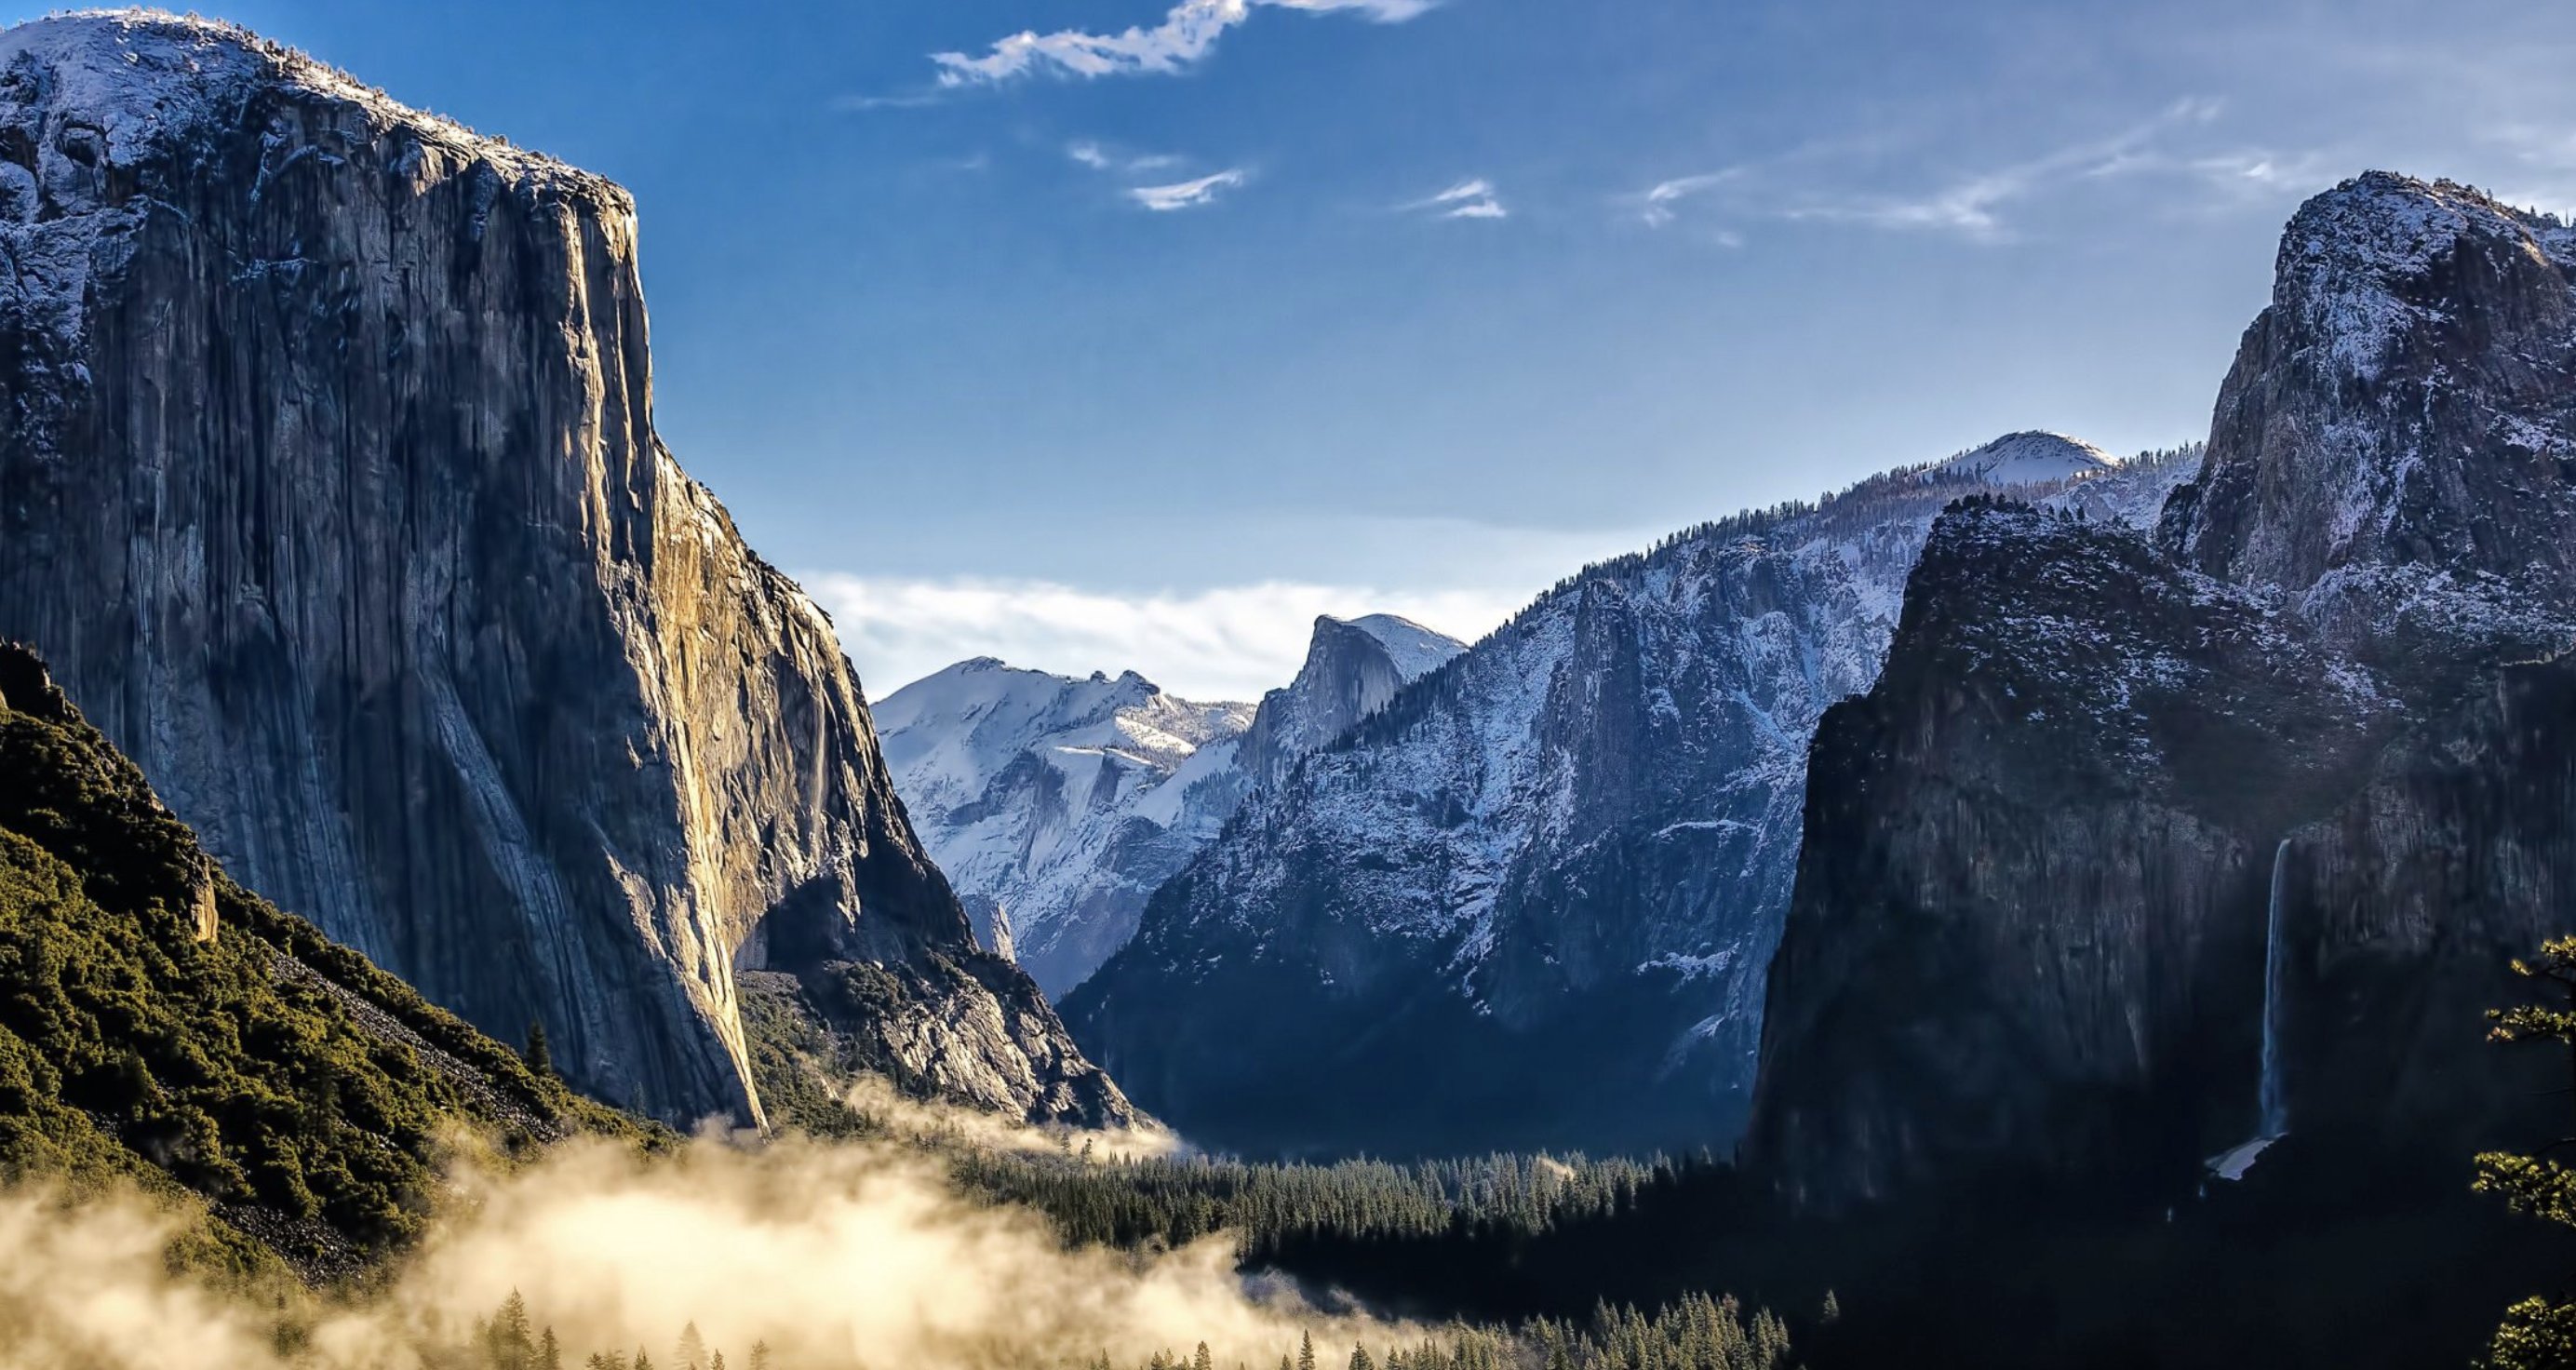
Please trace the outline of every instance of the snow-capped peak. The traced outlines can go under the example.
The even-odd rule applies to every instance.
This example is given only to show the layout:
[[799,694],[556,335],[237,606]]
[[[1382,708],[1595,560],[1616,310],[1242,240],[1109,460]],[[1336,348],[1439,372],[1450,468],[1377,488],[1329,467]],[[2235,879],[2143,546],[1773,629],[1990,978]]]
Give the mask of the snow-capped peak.
[[2065,480],[2110,470],[2118,463],[2101,449],[2062,433],[2034,430],[2008,434],[1942,462],[1934,469],[1947,473],[1975,476],[1994,486],[2013,486]]
[[1338,620],[1369,635],[1385,649],[1398,674],[1407,682],[1428,673],[1466,650],[1466,643],[1397,615],[1373,614],[1350,620]]
[[960,662],[895,691],[873,707],[888,765],[916,829],[992,946],[1007,925],[1018,958],[1046,991],[1059,994],[1081,980],[1130,937],[1148,896],[1210,840],[1251,790],[1387,701],[1400,687],[1465,651],[1463,644],[1398,616],[1318,619],[1305,670],[1260,706],[1176,700],[1133,671],[1080,678],[1015,668],[987,656]]
[[500,139],[484,137],[452,120],[409,107],[346,73],[226,21],[132,7],[82,10],[42,17],[0,30],[0,72],[40,71],[44,106],[60,118],[101,132],[110,164],[131,164],[157,143],[187,135],[210,120],[237,117],[251,86],[264,80],[359,107],[381,125],[403,124],[418,134],[517,174],[537,171],[577,179],[607,191],[608,183]]

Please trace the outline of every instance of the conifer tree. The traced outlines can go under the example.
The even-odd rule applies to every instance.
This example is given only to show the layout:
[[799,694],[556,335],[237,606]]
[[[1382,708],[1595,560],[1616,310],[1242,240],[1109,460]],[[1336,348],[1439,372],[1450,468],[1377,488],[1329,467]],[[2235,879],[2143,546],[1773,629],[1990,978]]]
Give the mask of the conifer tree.
[[[2521,1005],[2489,1012],[2491,1040],[2506,1044],[2546,1042],[2568,1052],[2571,1083],[2576,1083],[2576,937],[2546,941],[2535,962],[2515,960],[2510,967],[2517,976],[2539,981],[2561,1001],[2556,1005]],[[2532,1294],[2511,1305],[2493,1337],[2483,1362],[2491,1370],[2569,1370],[2576,1365],[2576,1299]],[[2500,1195],[2514,1212],[2576,1228],[2576,1170],[2544,1157],[2492,1152],[2477,1157],[2476,1191]],[[2564,1138],[2552,1146],[2576,1144],[2576,1138]]]
[[684,1327],[675,1348],[676,1370],[707,1370],[705,1342],[697,1326],[692,1319]]
[[538,1363],[539,1370],[562,1370],[562,1356],[560,1344],[553,1328],[549,1325],[544,1328],[539,1344]]
[[1317,1370],[1317,1359],[1312,1342],[1310,1331],[1302,1332],[1295,1370]]
[[1205,1341],[1200,1341],[1197,1345],[1190,1364],[1190,1370],[1215,1370],[1210,1348]]
[[1364,1345],[1355,1344],[1349,1362],[1349,1370],[1377,1370],[1376,1363]]
[[532,1019],[528,1026],[523,1058],[529,1070],[543,1079],[553,1075],[550,1048],[542,1021]]
[[495,1370],[532,1370],[535,1354],[532,1325],[522,1293],[514,1289],[486,1328],[485,1337],[488,1359]]

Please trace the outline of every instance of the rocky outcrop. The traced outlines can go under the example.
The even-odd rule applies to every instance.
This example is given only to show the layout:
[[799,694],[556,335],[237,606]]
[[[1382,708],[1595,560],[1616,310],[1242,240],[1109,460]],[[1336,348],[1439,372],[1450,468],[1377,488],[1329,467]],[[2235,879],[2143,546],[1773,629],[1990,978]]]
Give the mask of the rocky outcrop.
[[1467,650],[1463,643],[1394,615],[1374,615],[1348,621],[1320,615],[1315,622],[1308,653],[1292,684],[1266,693],[1239,749],[1237,766],[1254,788],[1276,788],[1301,757],[1333,741],[1388,704],[1402,687]]
[[[2375,677],[2335,660],[2298,619],[2261,597],[2172,566],[2136,533],[2028,507],[1963,505],[1937,523],[1907,592],[1905,621],[1877,686],[1830,711],[1816,735],[1796,892],[1771,975],[1756,1124],[1748,1145],[1793,1192],[1881,1197],[1961,1156],[2074,1165],[2150,1143],[2215,1151],[2253,1130],[2255,1041],[2208,1025],[2251,1022],[2263,959],[2261,911],[2277,835],[2356,782],[2399,718]],[[2202,1099],[2183,1086],[2224,1081]],[[2093,1104],[2069,1117],[2070,1094]]]
[[2432,1145],[2465,1155],[2526,1090],[2506,1087],[2477,1010],[2513,996],[2504,961],[2566,925],[2576,805],[2565,736],[2575,720],[2563,422],[2576,393],[2563,364],[2576,340],[2558,229],[2458,188],[2372,174],[2311,201],[2289,225],[2274,303],[2252,327],[2222,392],[2202,472],[2166,504],[2156,543],[2026,510],[1967,506],[1945,516],[1908,591],[1905,626],[1877,687],[1831,714],[1818,735],[1798,883],[1776,963],[1749,1160],[1797,1199],[1830,1207],[1992,1170],[2187,1185],[2201,1160],[2285,1124],[2258,1111],[2268,1022],[2287,1128],[2350,1146]]
[[[1726,1144],[1740,1127],[1753,1074],[1767,967],[1795,869],[1808,737],[1826,706],[1869,687],[1884,655],[1900,587],[1936,511],[1963,493],[1991,489],[1981,462],[1894,471],[1832,499],[1702,525],[1645,554],[1586,569],[1464,655],[1432,672],[1244,806],[1217,841],[1153,897],[1136,939],[1063,1002],[1076,1034],[1155,1110],[1194,1138],[1255,1153],[1398,1154],[1535,1146],[1601,1149]],[[2088,482],[2018,487],[2034,497],[2075,498]],[[2148,461],[2112,480],[2162,480],[2165,463]],[[2125,503],[2106,487],[2090,494],[2105,510]]]
[[31,22],[0,39],[0,490],[0,630],[40,645],[68,691],[135,759],[229,869],[487,1030],[513,1037],[542,1021],[566,1075],[604,1096],[674,1118],[710,1112],[757,1117],[733,983],[737,969],[881,968],[899,1011],[850,1025],[956,1096],[1035,1117],[1119,1118],[1124,1101],[1069,1043],[1031,984],[975,948],[958,904],[913,837],[885,772],[864,701],[822,612],[754,553],[655,437],[633,202],[611,183],[409,110],[308,60],[217,24],[129,12]]
[[2203,474],[2170,505],[2164,535],[2180,561],[2227,580],[2305,591],[2344,576],[2407,567],[2464,577],[2497,577],[2561,603],[2576,593],[2576,301],[2576,230],[2507,209],[2467,188],[2372,172],[2306,204],[2285,229],[2272,303],[2249,329],[2219,397]]

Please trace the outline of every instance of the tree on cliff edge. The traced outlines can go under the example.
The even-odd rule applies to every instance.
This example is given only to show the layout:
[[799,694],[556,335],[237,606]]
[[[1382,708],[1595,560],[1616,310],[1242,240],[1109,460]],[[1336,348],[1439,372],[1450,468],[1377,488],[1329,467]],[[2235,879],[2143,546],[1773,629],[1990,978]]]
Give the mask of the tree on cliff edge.
[[[2547,941],[2534,962],[2516,960],[2511,966],[2516,975],[2540,981],[2561,1001],[2554,1005],[2524,1005],[2489,1012],[2491,1040],[2504,1043],[2550,1042],[2569,1053],[2570,1097],[2576,1099],[2576,937]],[[2576,1297],[2553,1298],[2534,1294],[2510,1306],[2481,1364],[2492,1370],[2576,1370]],[[2546,1157],[2549,1151],[2576,1144],[2576,1135],[2552,1143],[2535,1156],[2490,1151],[2477,1157],[2476,1191],[2501,1195],[2513,1211],[2576,1228],[2576,1170]]]

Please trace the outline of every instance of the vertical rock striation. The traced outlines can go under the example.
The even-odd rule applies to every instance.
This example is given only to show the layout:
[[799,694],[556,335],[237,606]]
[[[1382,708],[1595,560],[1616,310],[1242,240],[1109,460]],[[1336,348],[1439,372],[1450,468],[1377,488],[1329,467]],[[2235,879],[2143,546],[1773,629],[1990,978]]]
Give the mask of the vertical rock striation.
[[737,968],[883,967],[901,992],[858,1031],[952,1095],[1034,1116],[1123,1117],[1117,1091],[1080,1057],[1025,977],[976,951],[955,898],[918,847],[893,794],[862,697],[823,613],[754,553],[655,437],[632,200],[611,183],[406,109],[337,73],[220,24],[127,12],[35,21],[0,36],[0,632],[38,644],[88,715],[126,750],[233,873],[498,1035],[542,1021],[566,1075],[607,1097],[661,1114],[758,1116],[734,988]]

